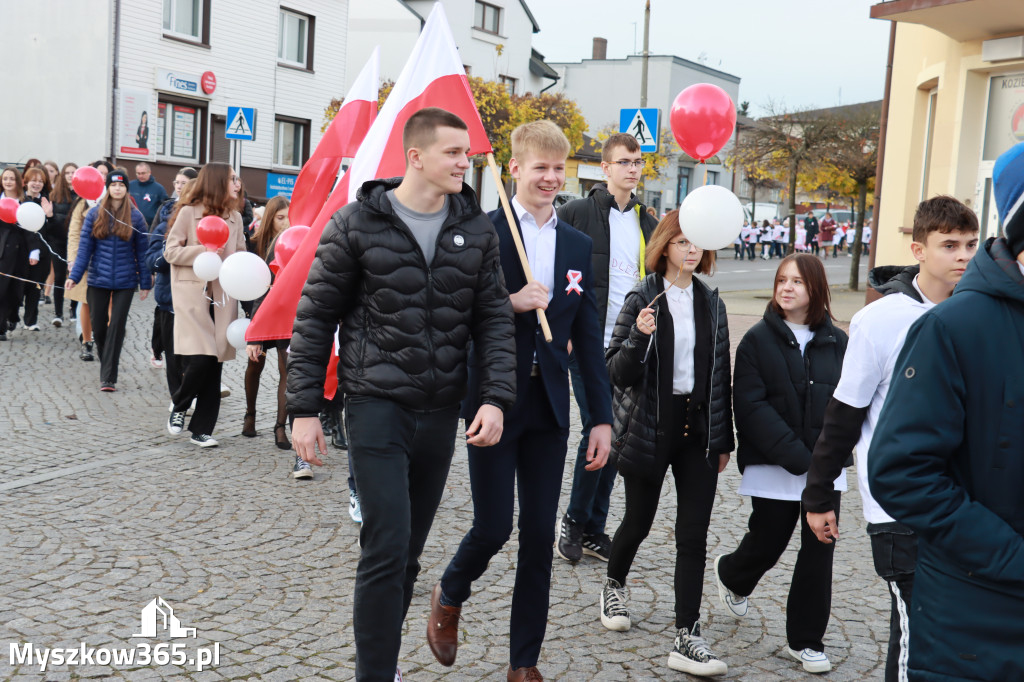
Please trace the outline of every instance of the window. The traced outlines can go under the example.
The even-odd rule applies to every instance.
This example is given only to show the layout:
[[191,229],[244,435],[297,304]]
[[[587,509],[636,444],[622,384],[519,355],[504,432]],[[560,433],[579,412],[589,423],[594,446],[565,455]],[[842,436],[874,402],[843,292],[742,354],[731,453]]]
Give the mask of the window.
[[475,14],[474,27],[481,30],[494,34],[499,34],[500,24],[501,8],[478,0],[476,0],[475,7]]
[[499,81],[505,86],[508,91],[510,95],[516,94],[517,79],[509,76],[503,75],[499,75]]
[[174,102],[160,101],[158,105],[158,115],[155,127],[155,132],[149,145],[158,156],[180,161],[199,162],[200,153],[199,144],[203,111],[199,108]]
[[282,8],[280,14],[278,59],[281,64],[305,69],[312,70],[312,48],[314,21],[313,17],[288,10]]
[[278,117],[275,121],[274,166],[291,168],[300,168],[308,157],[309,143],[309,121],[282,117]]
[[936,109],[937,97],[937,87],[928,93],[926,126],[925,128],[924,151],[922,166],[922,178],[920,194],[920,201],[926,200],[930,173],[931,153],[935,130]]
[[197,41],[203,44],[208,44],[209,34],[208,28],[209,22],[209,0],[163,0],[163,31],[171,37],[181,38],[191,41]]

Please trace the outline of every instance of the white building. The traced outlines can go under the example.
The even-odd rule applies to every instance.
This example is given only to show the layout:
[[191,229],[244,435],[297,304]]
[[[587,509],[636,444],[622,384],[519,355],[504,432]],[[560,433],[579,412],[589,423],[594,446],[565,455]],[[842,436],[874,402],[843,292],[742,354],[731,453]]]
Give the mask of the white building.
[[[276,193],[275,187],[288,185],[320,138],[324,110],[333,98],[345,95],[348,2],[341,0],[290,0],[284,5],[277,2],[234,0],[36,0],[32,3],[5,3],[0,39],[17,63],[0,77],[4,93],[22,93],[19,104],[8,103],[4,110],[6,134],[0,141],[0,161],[22,163],[30,157],[83,164],[102,158],[113,158],[116,164],[132,167],[137,160],[148,159],[156,177],[168,188],[177,167],[229,160],[224,132],[228,106],[255,107],[255,141],[241,143],[242,177],[249,195],[258,199]],[[147,114],[148,134],[137,140],[143,111]]]
[[[561,77],[552,91],[563,93],[577,102],[590,127],[589,133],[593,136],[606,127],[619,125],[620,109],[641,106],[642,56],[633,55],[622,59],[605,59],[603,39],[595,39],[594,57],[573,63],[562,62],[550,64]],[[647,107],[660,109],[662,131],[669,131],[668,117],[674,100],[681,91],[693,84],[710,83],[722,88],[737,103],[740,78],[679,57],[667,55],[650,55],[649,59]],[[645,182],[643,202],[661,212],[675,208],[691,190],[704,184],[704,167],[683,154],[670,161],[663,177]],[[732,183],[731,171],[713,158],[706,166],[708,183],[730,187]],[[716,157],[722,160],[730,145]]]

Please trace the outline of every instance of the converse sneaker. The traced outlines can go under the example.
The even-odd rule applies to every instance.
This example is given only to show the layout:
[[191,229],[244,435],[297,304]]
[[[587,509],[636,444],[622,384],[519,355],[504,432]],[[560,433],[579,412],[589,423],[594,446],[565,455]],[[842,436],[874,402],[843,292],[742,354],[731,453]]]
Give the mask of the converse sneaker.
[[607,578],[600,597],[601,617],[602,624],[609,630],[621,632],[627,631],[632,627],[627,607],[627,589],[621,585],[614,578]]
[[578,562],[582,557],[582,531],[567,514],[563,516],[560,526],[560,531],[558,540],[556,544],[556,552],[562,558],[573,563]]
[[297,455],[295,455],[295,460],[292,472],[293,478],[298,479],[309,479],[313,478],[313,473],[310,464]]
[[801,651],[797,651],[791,648],[787,647],[787,651],[793,658],[802,663],[804,670],[810,673],[823,673],[831,671],[831,665],[827,656],[822,652],[814,650],[810,648],[806,648]]
[[719,563],[724,555],[720,555],[715,559],[714,566],[714,572],[720,598],[722,603],[728,611],[737,617],[743,618],[746,614],[748,609],[748,599],[729,590],[721,580],[719,572]]
[[361,506],[357,491],[353,490],[350,490],[349,497],[349,515],[353,521],[359,524],[363,522],[361,510]]
[[204,448],[215,447],[220,444],[211,436],[207,434],[194,434],[190,439],[190,442]]
[[23,324],[23,328],[26,330],[31,331],[36,331],[36,332],[40,331],[40,326],[39,328],[38,324],[26,325]]
[[172,435],[179,435],[183,430],[186,414],[185,412],[174,412],[172,411],[167,423],[167,430]]
[[592,556],[606,562],[609,561],[611,545],[611,540],[608,535],[602,533],[591,535],[584,535],[582,541],[582,554]]
[[83,361],[94,361],[93,349],[94,345],[92,341],[82,342],[82,348],[80,354],[80,359]]
[[400,669],[396,667],[395,677],[394,678],[394,682],[403,682],[403,678]]
[[699,623],[695,623],[691,630],[680,628],[675,639],[674,647],[668,658],[668,668],[698,676],[711,676],[724,675],[727,671],[727,665],[716,657],[710,649],[706,640],[701,636]]

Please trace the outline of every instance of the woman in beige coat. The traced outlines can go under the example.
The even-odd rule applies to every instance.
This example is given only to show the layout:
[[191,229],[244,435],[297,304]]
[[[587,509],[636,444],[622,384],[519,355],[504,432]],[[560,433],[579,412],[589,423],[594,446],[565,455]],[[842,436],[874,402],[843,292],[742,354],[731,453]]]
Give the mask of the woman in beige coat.
[[238,302],[224,293],[217,279],[205,282],[196,276],[192,266],[197,256],[207,250],[196,237],[196,227],[203,216],[216,215],[224,219],[229,227],[229,239],[217,252],[222,259],[245,249],[243,224],[238,208],[241,203],[240,180],[231,167],[223,163],[210,163],[203,167],[198,176],[196,192],[190,202],[178,206],[168,226],[164,256],[171,267],[171,287],[174,311],[174,346],[184,365],[181,387],[172,397],[174,403],[167,427],[171,434],[181,433],[184,427],[185,413],[194,398],[197,402],[187,429],[192,433],[191,442],[202,447],[212,447],[218,444],[211,436],[219,414],[222,362],[235,358],[235,350],[226,338],[227,327],[238,317]]

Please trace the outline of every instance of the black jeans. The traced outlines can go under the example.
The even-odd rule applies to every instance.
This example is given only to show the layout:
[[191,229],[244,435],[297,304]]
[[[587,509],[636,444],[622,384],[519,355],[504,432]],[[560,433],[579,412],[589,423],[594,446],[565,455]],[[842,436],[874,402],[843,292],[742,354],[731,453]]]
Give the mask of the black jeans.
[[897,522],[877,524],[868,524],[867,529],[870,538],[875,569],[878,575],[889,584],[891,601],[890,632],[885,674],[885,682],[904,682],[907,678],[910,609],[917,556],[917,538],[909,528]]
[[64,291],[63,286],[67,278],[68,270],[68,266],[66,262],[55,256],[52,260],[54,275],[54,283],[52,296],[54,305],[55,318],[63,318]]
[[186,412],[194,398],[196,405],[187,427],[195,437],[202,434],[211,435],[218,419],[221,400],[220,387],[223,363],[215,356],[197,355],[179,355],[183,369],[181,382],[177,391],[172,394],[175,412]]
[[[748,530],[736,551],[722,557],[719,563],[719,577],[730,590],[742,596],[750,595],[763,575],[777,563],[788,544],[794,529],[798,524],[801,530],[801,544],[796,560],[786,608],[787,637],[790,648],[798,651],[807,648],[824,652],[822,641],[830,615],[832,572],[834,545],[819,542],[807,523],[802,502],[750,497],[753,509],[749,519]],[[835,512],[838,522],[840,507],[840,493],[836,492],[833,499]]]
[[174,353],[173,331],[174,325],[174,312],[157,307],[155,311],[155,318],[154,325],[160,338],[164,353],[165,370],[169,394],[173,397],[181,386],[183,371],[182,359]]
[[151,342],[151,348],[153,353],[153,357],[159,360],[165,349],[162,339],[159,326],[158,314],[160,309],[156,307],[154,314],[154,319],[152,327]]
[[[675,529],[676,557],[674,586],[676,628],[691,628],[699,619],[707,552],[707,537],[717,484],[717,461],[709,463],[706,459],[703,444],[685,436],[683,426],[686,422],[686,402],[684,396],[673,396],[673,427],[665,430],[667,437],[672,438],[671,451],[675,453],[669,465],[676,483],[677,503]],[[625,513],[613,540],[606,575],[625,585],[627,576],[640,545],[648,535],[656,513],[667,468],[649,478],[622,475],[625,486]]]
[[473,524],[444,573],[440,583],[446,598],[460,605],[470,597],[472,583],[484,573],[491,558],[501,550],[511,535],[517,483],[519,507],[519,546],[510,617],[510,665],[514,668],[536,666],[546,631],[556,518],[567,448],[568,430],[559,427],[540,377],[534,377],[525,388],[529,393],[521,408],[506,416],[506,427],[498,444],[487,448],[468,446],[470,475],[474,513]]
[[[100,357],[100,370],[101,382],[115,384],[118,379],[119,360],[125,336],[127,317],[135,290],[131,289],[105,289],[89,285],[87,289],[87,299],[89,306],[94,338]],[[110,310],[110,316],[108,321],[108,306]]]
[[585,468],[588,463],[586,456],[589,445],[589,434],[594,425],[589,409],[583,378],[574,352],[569,355],[569,370],[575,398],[578,406],[582,427],[582,436],[578,446],[574,467],[573,482],[566,514],[581,528],[584,536],[604,534],[610,503],[610,499],[617,473],[616,467],[610,463],[597,471],[589,471]]
[[346,396],[349,449],[358,484],[363,520],[360,530],[361,554],[356,573],[354,596],[354,627],[356,647],[356,679],[360,682],[393,682],[401,644],[402,626],[412,598],[413,587],[420,569],[419,559],[444,489],[454,449],[459,409],[457,405],[435,410],[415,410],[388,400],[363,396]]

